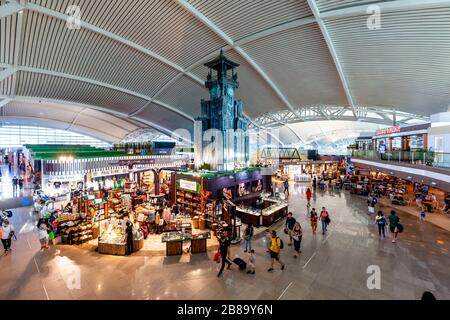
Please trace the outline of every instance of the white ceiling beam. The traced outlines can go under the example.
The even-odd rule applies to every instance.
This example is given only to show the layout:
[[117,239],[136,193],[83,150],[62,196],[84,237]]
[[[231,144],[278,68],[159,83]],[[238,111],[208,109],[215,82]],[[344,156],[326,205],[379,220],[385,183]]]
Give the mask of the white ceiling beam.
[[[450,7],[450,0],[397,0],[395,1],[380,2],[374,3],[380,8],[381,14],[392,12],[402,12],[410,10],[416,10],[436,8],[441,8]],[[320,14],[320,19],[327,20],[338,19],[356,16],[367,15],[367,8],[369,7],[369,3],[364,5],[359,5],[343,9],[339,9],[326,12]]]
[[11,76],[16,72],[17,72],[17,68],[13,67],[12,65],[8,65],[2,64],[0,67],[5,68],[5,69],[0,71],[0,82],[6,79]]
[[333,44],[327,28],[324,22],[320,17],[320,13],[315,0],[308,0],[308,3],[319,26],[328,47],[338,73],[346,95],[349,104],[352,109],[355,119],[359,118],[355,109],[355,104],[346,78],[341,64]]
[[17,13],[24,9],[24,6],[18,2],[16,1],[12,1],[8,3],[0,6],[0,19]]
[[9,98],[6,98],[0,101],[0,109],[7,104],[13,100]]
[[[31,67],[23,66],[18,66],[15,70],[20,71],[43,74],[51,76],[60,77],[78,81],[88,83],[118,91],[144,99],[159,105],[184,117],[194,122],[194,118],[186,113],[178,109],[160,101],[156,100],[151,97],[120,87],[88,78],[73,75],[64,73]],[[142,109],[142,107],[139,109],[138,110]]]
[[228,46],[235,49],[255,70],[266,82],[289,109],[294,110],[293,106],[286,97],[270,78],[265,72],[244,50],[235,44],[231,38],[210,20],[197,9],[185,0],[178,0],[178,3],[188,12],[196,18],[201,22],[207,26],[215,33],[228,44]]

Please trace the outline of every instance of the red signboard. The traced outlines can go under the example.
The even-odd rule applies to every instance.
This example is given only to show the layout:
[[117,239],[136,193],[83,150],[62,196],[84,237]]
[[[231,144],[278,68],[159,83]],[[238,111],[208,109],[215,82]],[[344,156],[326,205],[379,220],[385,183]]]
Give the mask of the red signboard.
[[398,126],[394,126],[396,127],[392,127],[384,129],[380,129],[376,131],[376,135],[384,135],[388,134],[399,133],[400,131],[400,127]]

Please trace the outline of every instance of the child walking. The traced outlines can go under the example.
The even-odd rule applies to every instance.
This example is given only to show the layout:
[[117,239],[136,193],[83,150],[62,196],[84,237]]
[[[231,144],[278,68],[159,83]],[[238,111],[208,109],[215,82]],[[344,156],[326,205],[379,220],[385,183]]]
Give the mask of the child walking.
[[424,206],[421,207],[420,215],[420,219],[421,221],[425,221],[426,215],[426,210]]
[[47,227],[44,225],[46,224],[41,224],[39,228],[39,238],[41,245],[41,249],[47,249],[50,247],[48,246],[49,236],[47,231]]
[[254,249],[253,249],[249,251],[248,258],[248,269],[247,274],[255,274],[255,266],[256,258]]

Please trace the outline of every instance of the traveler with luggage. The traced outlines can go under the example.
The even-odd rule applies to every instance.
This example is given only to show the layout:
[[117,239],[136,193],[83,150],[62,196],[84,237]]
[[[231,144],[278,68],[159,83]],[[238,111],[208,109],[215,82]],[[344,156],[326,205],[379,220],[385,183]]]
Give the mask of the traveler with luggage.
[[228,259],[230,247],[231,244],[229,239],[227,235],[226,234],[221,237],[218,238],[219,242],[219,250],[221,258],[221,267],[217,277],[220,277],[222,274],[226,263],[228,266],[229,270],[232,264],[230,260]]

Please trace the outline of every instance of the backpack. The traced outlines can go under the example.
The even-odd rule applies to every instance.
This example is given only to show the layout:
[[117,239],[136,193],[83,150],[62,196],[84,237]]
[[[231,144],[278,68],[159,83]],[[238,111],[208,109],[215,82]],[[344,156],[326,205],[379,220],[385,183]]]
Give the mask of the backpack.
[[280,240],[280,249],[283,249],[284,248],[284,244],[282,239],[279,237],[276,238]]

